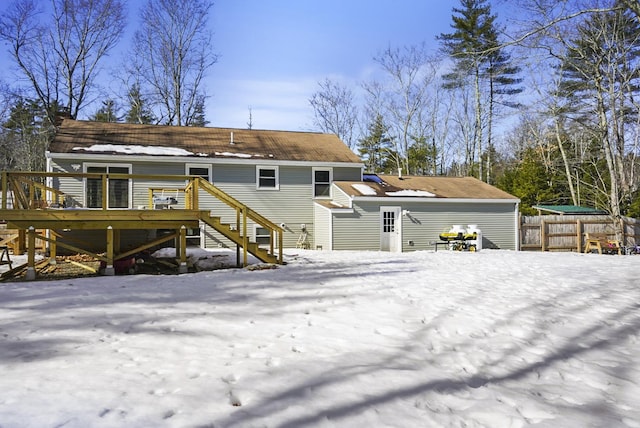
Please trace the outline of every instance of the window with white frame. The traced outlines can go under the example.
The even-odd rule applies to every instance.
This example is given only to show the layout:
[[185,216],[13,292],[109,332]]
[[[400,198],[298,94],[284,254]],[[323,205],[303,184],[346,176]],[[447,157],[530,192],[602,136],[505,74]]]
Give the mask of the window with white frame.
[[256,166],[256,177],[257,175],[256,183],[257,189],[270,190],[279,190],[279,172],[277,166]]
[[186,175],[194,176],[198,176],[203,178],[212,183],[211,171],[212,171],[211,165],[193,164],[186,164]]
[[330,190],[332,179],[332,169],[313,168],[313,194],[314,198],[330,198]]
[[254,225],[254,232],[255,242],[260,246],[269,246],[271,241],[271,235],[268,229],[258,225]]
[[[131,180],[127,178],[121,178],[107,177],[106,193],[107,209],[125,208],[130,208],[131,202]],[[85,206],[88,208],[103,208],[103,186],[101,177],[87,177],[85,180]],[[89,173],[112,174],[131,174],[131,165],[115,164],[84,164],[84,172]]]

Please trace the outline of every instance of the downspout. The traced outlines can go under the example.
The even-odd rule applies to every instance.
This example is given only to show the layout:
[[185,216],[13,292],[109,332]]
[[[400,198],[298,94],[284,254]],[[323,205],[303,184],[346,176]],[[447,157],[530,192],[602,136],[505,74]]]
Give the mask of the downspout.
[[516,251],[520,251],[520,228],[519,207],[519,202],[515,202],[515,213],[514,217],[515,229],[515,247]]

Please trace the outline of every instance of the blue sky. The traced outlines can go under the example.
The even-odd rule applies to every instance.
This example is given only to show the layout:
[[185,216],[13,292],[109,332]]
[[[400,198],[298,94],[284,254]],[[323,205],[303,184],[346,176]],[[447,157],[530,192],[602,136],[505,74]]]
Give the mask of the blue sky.
[[[250,106],[254,129],[309,130],[313,128],[313,112],[309,104],[310,96],[319,89],[318,83],[328,77],[355,88],[368,79],[377,68],[372,58],[387,46],[398,47],[426,43],[435,51],[438,47],[435,35],[450,31],[452,8],[459,6],[459,0],[215,0],[209,23],[213,32],[213,49],[220,57],[210,70],[204,83],[208,98],[206,114],[210,126],[247,128]],[[122,57],[119,53],[128,49],[130,37],[138,24],[139,7],[147,0],[127,0],[129,20],[126,33],[116,51],[109,56],[102,67],[117,69]],[[105,97],[114,96],[116,86],[109,88],[111,78],[105,77]],[[83,110],[83,119],[94,113],[97,107],[89,106]],[[6,81],[11,81],[10,73],[2,67],[0,74]],[[6,0],[1,0],[0,10],[11,3]],[[8,54],[4,45],[0,59]]]
[[211,23],[214,34],[214,49],[220,56],[218,63],[213,66],[207,78],[207,91],[211,97],[207,105],[207,116],[211,126],[246,127],[251,106],[254,129],[309,130],[312,126],[312,112],[308,100],[318,88],[318,83],[327,77],[356,85],[365,80],[375,67],[372,59],[377,52],[388,46],[402,46],[427,42],[437,50],[436,34],[450,31],[452,7],[457,6],[459,1],[423,0],[217,0],[214,5]]

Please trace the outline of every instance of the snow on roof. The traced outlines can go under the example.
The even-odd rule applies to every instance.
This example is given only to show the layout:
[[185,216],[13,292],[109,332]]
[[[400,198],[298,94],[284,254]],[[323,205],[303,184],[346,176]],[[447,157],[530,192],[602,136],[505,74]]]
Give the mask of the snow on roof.
[[155,155],[184,156],[194,155],[193,153],[183,149],[172,147],[149,146],[135,145],[96,144],[86,147],[73,147],[74,152],[75,151],[106,152],[112,152],[128,154]]
[[250,158],[253,156],[249,154],[238,153],[224,152],[215,152],[215,155],[218,156],[232,157],[243,158]]
[[353,188],[359,192],[364,195],[370,196],[374,196],[377,194],[376,190],[369,186],[365,184],[356,183],[351,185]]
[[405,190],[396,191],[392,192],[385,192],[386,196],[399,197],[435,197],[436,195],[428,191],[416,190],[405,189]]

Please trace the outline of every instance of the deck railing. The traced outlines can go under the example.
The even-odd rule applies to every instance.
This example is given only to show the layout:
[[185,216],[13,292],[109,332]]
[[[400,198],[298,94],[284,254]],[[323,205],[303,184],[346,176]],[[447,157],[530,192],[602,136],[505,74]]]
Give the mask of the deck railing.
[[[245,265],[248,245],[248,220],[269,231],[270,239],[269,253],[282,263],[283,229],[256,211],[247,206],[199,176],[146,174],[98,173],[38,172],[28,172],[24,171],[10,172],[1,172],[1,209],[28,210],[57,209],[67,207],[89,208],[93,210],[132,209],[134,201],[130,200],[125,208],[109,208],[109,180],[127,180],[130,184],[127,188],[127,193],[136,180],[157,184],[153,186],[145,185],[148,194],[149,208],[154,208],[153,201],[154,192],[164,192],[174,194],[184,194],[184,208],[188,210],[203,211],[200,205],[200,191],[215,197],[236,212],[236,230],[242,237],[241,245],[245,252]],[[61,191],[55,181],[60,179],[95,180],[100,182],[100,205],[95,207],[88,207]],[[178,182],[179,186],[169,188],[164,185],[171,182]],[[277,242],[278,254],[274,253]]]

